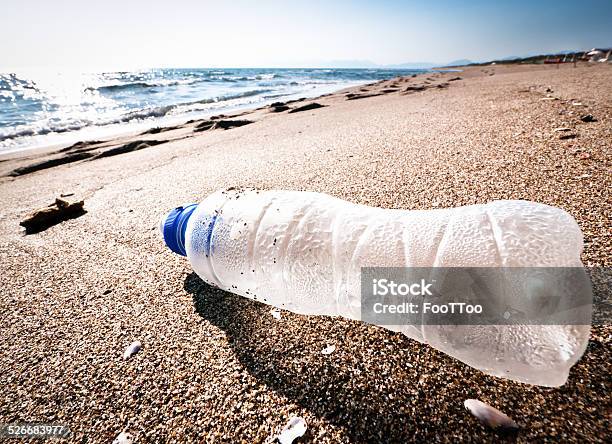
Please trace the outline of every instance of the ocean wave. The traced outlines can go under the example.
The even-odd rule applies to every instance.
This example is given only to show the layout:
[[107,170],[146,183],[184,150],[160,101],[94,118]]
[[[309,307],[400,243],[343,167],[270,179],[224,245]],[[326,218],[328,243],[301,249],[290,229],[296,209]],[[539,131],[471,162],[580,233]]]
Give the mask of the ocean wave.
[[28,137],[46,135],[52,133],[63,133],[72,131],[76,131],[93,124],[93,122],[82,122],[76,123],[60,125],[52,125],[45,127],[41,127],[37,128],[33,127],[18,127],[12,132],[5,134],[0,134],[0,142],[8,141],[24,137]]
[[205,76],[200,75],[185,79],[170,79],[148,80],[136,79],[132,81],[112,83],[86,87],[85,91],[97,91],[103,93],[109,93],[118,92],[126,90],[135,90],[153,88],[159,88],[183,85],[190,85],[202,82],[206,82],[217,81],[234,83],[241,82],[264,81],[275,79],[282,77],[281,75],[273,73],[254,75],[230,75],[224,71],[214,71]]
[[273,91],[273,89],[253,89],[238,93],[222,95],[218,97],[216,101],[223,101],[236,99],[254,96],[267,93]]
[[37,91],[36,85],[30,80],[21,79],[17,75],[10,73],[12,74],[0,74],[0,91],[9,91],[13,92],[26,90],[30,90]]
[[17,139],[23,137],[40,136],[52,133],[62,133],[80,130],[87,127],[98,126],[104,126],[138,121],[142,121],[147,119],[164,117],[178,105],[168,105],[170,106],[155,107],[132,111],[115,118],[102,119],[96,122],[86,119],[61,122],[54,123],[48,122],[39,126],[19,126],[4,134],[0,134],[0,142]]
[[275,91],[272,89],[252,89],[254,90],[249,90],[238,93],[228,94],[212,97],[194,101],[180,103],[174,106],[182,106],[198,104],[206,104],[215,103],[249,97],[260,95],[264,94],[268,92]]
[[157,118],[162,117],[166,115],[178,105],[166,105],[168,106],[155,107],[139,110],[129,112],[117,119],[114,119],[105,124],[109,124],[122,123],[129,122],[135,120],[143,120],[149,118]]
[[293,93],[289,91],[286,91],[288,92],[274,94],[266,95],[263,96],[264,99],[275,99],[283,97],[287,97],[293,95]]
[[120,83],[97,86],[92,86],[85,88],[86,91],[111,92],[115,92],[127,90],[133,90],[165,87],[181,85],[188,85],[196,83],[209,81],[203,77],[202,79],[174,80],[149,82],[143,81],[137,81],[124,83]]
[[226,75],[229,73],[224,73],[224,75],[212,75],[208,78],[215,81],[230,82],[246,82],[253,81],[270,80],[283,77],[281,75],[272,73],[265,74],[251,75]]
[[104,119],[94,122],[88,119],[52,123],[48,122],[38,126],[18,126],[4,134],[0,133],[0,142],[26,137],[46,135],[52,133],[61,133],[79,130],[87,127],[96,126],[103,126],[126,123],[164,117],[181,108],[186,111],[194,111],[199,109],[193,105],[203,105],[228,101],[260,95],[273,91],[270,89],[255,89],[246,91],[193,101],[163,106],[145,108],[127,112],[119,117]]

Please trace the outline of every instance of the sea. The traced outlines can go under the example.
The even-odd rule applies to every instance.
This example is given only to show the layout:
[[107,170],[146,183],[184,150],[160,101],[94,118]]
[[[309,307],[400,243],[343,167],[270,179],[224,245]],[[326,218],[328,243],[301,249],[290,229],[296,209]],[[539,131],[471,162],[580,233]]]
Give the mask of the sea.
[[424,72],[426,70],[378,69],[244,69],[150,69],[138,71],[98,72],[59,72],[41,71],[0,73],[0,154],[38,147],[73,143],[79,140],[91,140],[166,125],[182,123],[188,120],[304,97],[314,97],[348,87],[384,79]]

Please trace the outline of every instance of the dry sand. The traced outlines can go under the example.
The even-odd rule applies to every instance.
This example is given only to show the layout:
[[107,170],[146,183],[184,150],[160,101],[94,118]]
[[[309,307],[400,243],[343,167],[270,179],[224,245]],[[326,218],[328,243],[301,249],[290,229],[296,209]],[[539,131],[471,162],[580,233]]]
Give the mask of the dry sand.
[[[0,423],[27,421],[67,423],[74,432],[72,442],[109,442],[123,429],[133,434],[137,442],[262,442],[282,428],[292,415],[304,416],[309,426],[303,442],[497,441],[502,437],[483,428],[463,407],[463,400],[474,397],[488,402],[513,417],[523,429],[507,441],[605,442],[610,430],[610,327],[596,325],[586,354],[572,370],[567,384],[557,389],[540,388],[489,377],[412,340],[376,327],[344,320],[283,314],[280,322],[271,316],[269,307],[206,286],[191,270],[188,261],[167,251],[156,229],[161,213],[179,204],[198,201],[219,188],[238,186],[321,191],[358,203],[393,208],[424,209],[482,203],[495,199],[527,199],[562,207],[576,218],[585,235],[584,265],[609,267],[612,263],[610,176],[612,137],[612,66],[552,66],[474,67],[462,73],[434,74],[385,82],[287,106],[293,108],[316,101],[326,107],[295,113],[262,109],[235,118],[255,121],[247,126],[193,132],[199,121],[157,134],[121,138],[99,145],[74,147],[70,152],[92,153],[75,162],[0,180],[1,343],[0,360]],[[35,234],[25,236],[18,222],[30,211],[47,205],[66,192],[85,200],[86,214]],[[47,152],[0,158],[0,174],[60,156]],[[93,157],[134,140],[172,140],[155,146],[129,145],[136,152]],[[125,348],[136,339],[144,346],[130,361],[121,359]],[[330,343],[337,347],[332,355],[319,352]],[[579,118],[589,113],[598,121],[584,124]],[[367,95],[386,90],[382,95],[356,98],[345,94]]]

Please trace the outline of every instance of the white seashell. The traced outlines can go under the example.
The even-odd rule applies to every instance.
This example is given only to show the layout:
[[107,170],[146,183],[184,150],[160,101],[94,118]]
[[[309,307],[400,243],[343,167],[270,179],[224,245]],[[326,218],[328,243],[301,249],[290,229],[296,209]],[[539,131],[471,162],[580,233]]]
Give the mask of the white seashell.
[[485,425],[494,429],[511,430],[515,430],[519,428],[517,424],[508,416],[497,409],[481,401],[474,399],[469,399],[464,401],[465,408],[469,410],[471,414],[477,418]]
[[280,444],[292,444],[294,440],[304,435],[307,429],[307,425],[306,421],[302,418],[296,416],[291,419],[276,438]]
[[335,345],[330,345],[328,346],[322,350],[321,349],[321,354],[325,355],[329,355],[333,353],[334,352],[336,348]]
[[133,440],[132,435],[126,432],[122,432],[113,440],[112,444],[132,444]]
[[142,347],[141,343],[139,341],[135,341],[129,345],[126,349],[123,355],[124,360],[126,360],[130,358],[137,353],[139,352]]
[[281,318],[281,311],[277,308],[273,308],[270,312],[271,314],[275,319],[280,320]]

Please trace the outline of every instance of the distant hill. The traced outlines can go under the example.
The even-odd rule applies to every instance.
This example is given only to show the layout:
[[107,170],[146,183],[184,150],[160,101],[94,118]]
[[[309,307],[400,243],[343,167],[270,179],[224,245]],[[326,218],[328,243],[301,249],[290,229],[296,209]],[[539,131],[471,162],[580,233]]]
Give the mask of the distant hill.
[[428,62],[414,62],[412,63],[403,63],[399,64],[385,65],[381,66],[381,68],[388,69],[429,69],[439,65],[434,63]]
[[317,64],[322,68],[333,68],[348,69],[379,68],[380,66],[368,60],[333,60],[331,61]]
[[473,65],[482,65],[489,64],[493,62],[500,64],[535,63],[549,63],[546,59],[555,57],[567,60],[585,60],[585,55],[587,51],[580,51],[564,50],[553,53],[545,54],[532,53],[519,56],[507,56],[502,58],[485,61],[475,61],[467,59],[458,59],[445,64],[428,62],[408,62],[404,63],[383,65],[375,63],[369,60],[336,60],[317,64],[322,68],[359,69],[405,69],[409,70],[414,69],[430,69],[436,67],[453,67]]
[[445,67],[462,66],[471,65],[469,64],[477,63],[468,59],[458,59],[460,60],[455,60],[444,65]]
[[[535,64],[558,63],[566,63],[576,61],[587,61],[591,58],[587,54],[590,50],[571,51],[565,50],[552,53],[538,54],[532,54],[521,57],[506,57],[501,59],[491,60],[486,62],[474,63],[474,65],[487,65],[492,63],[499,64]],[[600,48],[604,53],[611,50],[612,48]]]
[[319,67],[323,68],[358,69],[429,69],[438,65],[430,62],[416,62],[385,65],[377,64],[368,60],[333,60],[328,62],[318,63]]

